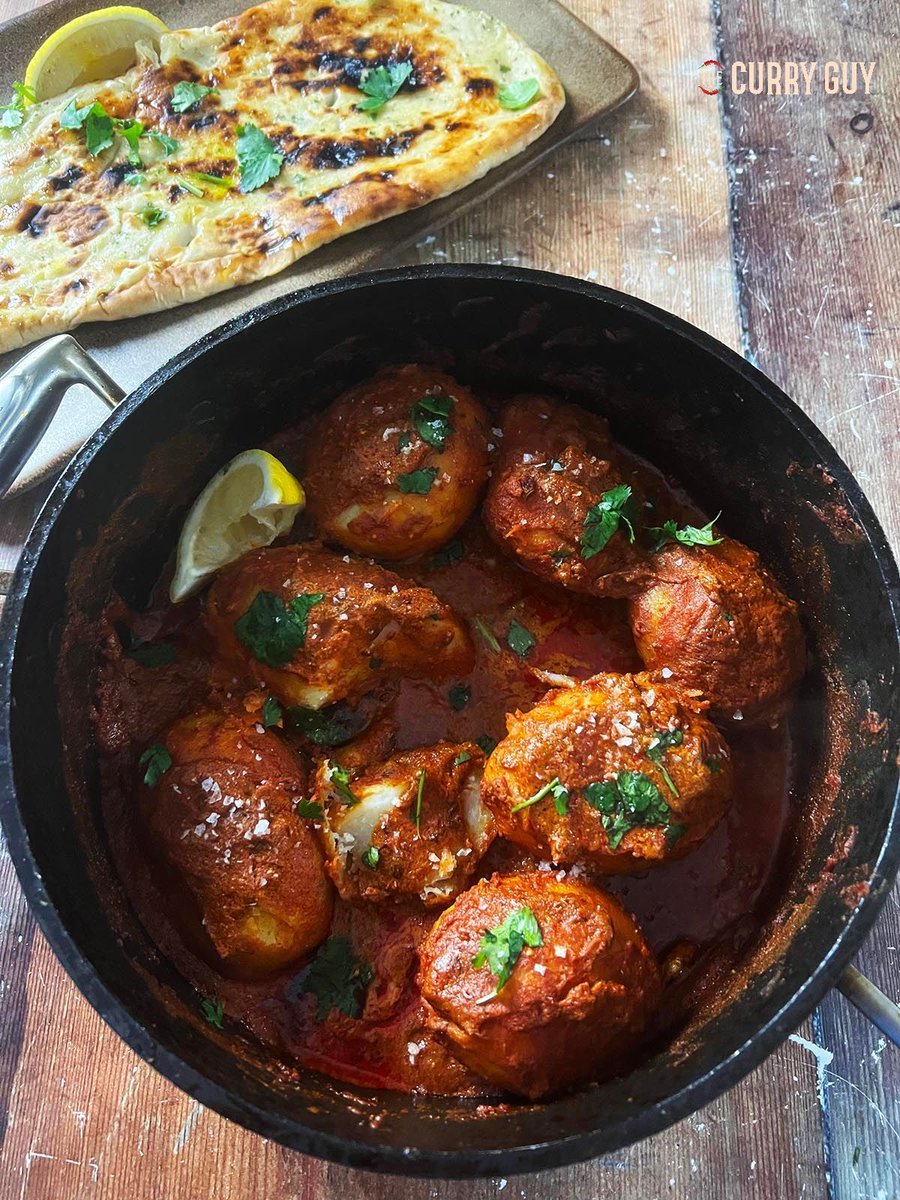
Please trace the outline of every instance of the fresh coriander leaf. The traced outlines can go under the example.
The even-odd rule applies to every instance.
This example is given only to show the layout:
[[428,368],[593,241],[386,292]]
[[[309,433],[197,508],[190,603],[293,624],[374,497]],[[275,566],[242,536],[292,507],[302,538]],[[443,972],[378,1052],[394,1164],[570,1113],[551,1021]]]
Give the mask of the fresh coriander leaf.
[[667,786],[674,796],[679,796],[680,792],[671,777],[664,763],[665,754],[671,747],[681,745],[684,739],[683,729],[670,730],[656,730],[644,756],[657,766]]
[[325,709],[317,710],[296,706],[289,708],[286,712],[286,727],[289,732],[300,734],[319,746],[339,746],[345,744],[362,731],[366,724],[366,718],[358,712],[346,705],[338,703]]
[[581,555],[583,559],[588,560],[603,550],[622,524],[626,528],[630,543],[634,542],[635,536],[632,521],[627,511],[632,497],[632,489],[628,484],[624,484],[603,493],[599,502],[589,509],[584,519],[581,543]]
[[437,476],[438,472],[437,468],[429,467],[397,476],[396,483],[400,492],[405,494],[428,495]]
[[712,774],[717,774],[721,772],[721,762],[716,759],[704,759],[704,764]]
[[142,163],[139,150],[139,142],[144,132],[143,122],[129,119],[114,121],[114,128],[123,138],[129,147],[128,158],[129,164],[136,167],[141,167]]
[[186,81],[179,81],[173,90],[170,102],[170,106],[173,111],[180,114],[187,112],[196,107],[203,98],[216,92],[215,88]]
[[502,108],[512,111],[518,111],[531,105],[541,92],[539,81],[532,77],[521,81],[510,83],[498,93],[498,103]]
[[362,861],[365,866],[373,870],[377,868],[380,857],[380,853],[377,847],[371,845],[362,856]]
[[674,541],[687,546],[696,546],[700,545],[711,546],[720,544],[724,539],[715,536],[713,526],[722,517],[720,513],[704,526],[700,528],[689,525],[679,528],[675,520],[668,520],[658,527],[650,527],[647,532],[655,537],[650,551],[655,553],[670,541]]
[[496,979],[495,991],[482,999],[491,999],[499,993],[508,981],[525,946],[536,948],[544,945],[542,933],[533,911],[527,905],[513,912],[498,926],[491,930],[485,930],[478,951],[472,960],[472,966],[477,969],[487,966]]
[[239,639],[250,651],[256,660],[276,669],[283,667],[291,660],[297,650],[305,645],[309,614],[312,608],[326,597],[320,593],[297,595],[286,606],[280,595],[262,590],[256,596],[247,612],[235,622],[235,631]]
[[683,825],[669,823],[665,828],[665,833],[668,847],[672,848],[687,830],[687,826]]
[[413,68],[411,62],[403,62],[378,66],[367,71],[361,78],[358,87],[368,97],[357,104],[357,110],[375,115],[398,93],[400,89],[413,73]]
[[11,129],[18,128],[24,120],[24,112],[26,105],[36,102],[36,95],[33,88],[16,81],[13,85],[13,98],[6,106],[0,106],[0,128]]
[[471,760],[471,752],[464,750],[457,754],[453,762],[453,766],[460,766]]
[[499,653],[501,649],[500,643],[493,631],[481,617],[473,617],[473,624],[476,630],[489,648],[495,653]]
[[568,808],[569,791],[561,782],[559,778],[555,778],[541,787],[534,795],[511,808],[509,812],[514,813],[533,806],[549,795],[552,795],[557,813],[561,815],[566,815]]
[[317,999],[316,1022],[322,1022],[333,1009],[352,1018],[358,1018],[362,1010],[365,991],[374,976],[372,969],[357,957],[350,940],[343,937],[331,937],[324,943],[311,963],[297,979],[298,990],[302,993],[313,994]]
[[490,757],[498,744],[496,740],[489,735],[484,734],[477,739],[476,743],[483,752],[486,757]]
[[211,1025],[219,1029],[223,1028],[224,1007],[222,1001],[217,998],[204,998],[200,1005],[200,1012],[204,1019]]
[[730,612],[724,611],[721,614],[721,619],[730,624],[734,624],[734,616]]
[[432,566],[437,568],[449,566],[463,558],[465,552],[463,543],[458,539],[454,539],[448,543],[434,554],[431,561]]
[[669,838],[673,829],[679,829],[670,822],[671,810],[653,781],[641,772],[621,771],[611,780],[589,784],[582,791],[588,804],[600,812],[610,851],[616,851],[626,833],[637,827],[662,827]]
[[237,140],[236,149],[240,178],[240,191],[245,194],[256,190],[272,179],[278,176],[282,168],[284,156],[273,141],[264,134],[256,125],[246,124],[237,127]]
[[139,765],[146,768],[143,779],[145,784],[151,788],[155,786],[162,775],[171,768],[173,760],[165,746],[157,743],[150,746],[140,756]]
[[507,634],[507,644],[514,653],[521,658],[527,658],[538,641],[529,631],[515,619],[510,622]]
[[264,702],[262,709],[262,725],[267,728],[277,725],[282,720],[282,709],[275,696],[269,695]]
[[452,396],[424,395],[411,409],[411,418],[422,440],[439,451],[443,451],[447,440],[453,433],[454,429],[449,420],[449,416],[453,402]]
[[405,431],[400,433],[398,440],[398,450],[402,452],[408,449],[412,443],[412,435]]
[[297,815],[303,818],[317,820],[322,818],[324,814],[322,806],[316,802],[306,798],[299,800],[295,806],[295,811]]
[[558,549],[558,550],[551,552],[550,557],[556,566],[560,566],[565,561],[572,556],[572,551],[562,548]]
[[177,182],[177,186],[192,195],[198,198],[203,198],[205,194],[204,190],[192,181],[184,176],[179,176]]
[[471,699],[471,688],[462,682],[451,687],[448,692],[448,696],[451,707],[455,711],[460,711],[468,705]]
[[413,811],[413,817],[417,832],[421,831],[421,824],[423,800],[426,778],[426,772],[424,768],[419,771],[418,778],[416,799]]
[[66,106],[60,115],[59,123],[61,128],[70,129],[81,129],[88,114],[91,110],[94,104],[89,104],[78,109],[74,98]]
[[84,132],[86,148],[92,156],[96,156],[114,144],[114,123],[101,104],[96,102],[89,107],[85,116],[82,127]]
[[352,790],[350,783],[350,777],[347,769],[330,761],[327,766],[329,783],[346,804],[352,806],[358,804],[359,800]]
[[126,185],[133,187],[143,185],[146,181],[146,175],[141,172],[132,172],[125,175],[123,180]]
[[177,150],[179,144],[177,140],[157,130],[147,132],[146,136],[156,142],[162,149],[165,155],[169,156]]
[[153,228],[157,226],[167,219],[167,214],[157,207],[151,206],[147,206],[138,214],[147,227]]

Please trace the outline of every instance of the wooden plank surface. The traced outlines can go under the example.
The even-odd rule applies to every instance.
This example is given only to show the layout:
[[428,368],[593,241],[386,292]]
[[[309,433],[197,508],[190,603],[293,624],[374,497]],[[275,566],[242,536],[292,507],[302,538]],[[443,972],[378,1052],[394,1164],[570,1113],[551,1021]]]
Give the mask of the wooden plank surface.
[[[893,0],[804,0],[789,6],[769,0],[688,0],[570,0],[574,11],[634,59],[643,77],[643,92],[593,136],[563,150],[528,180],[424,240],[408,260],[513,262],[578,275],[630,290],[694,322],[752,357],[807,409],[859,475],[896,546],[900,538],[900,498],[895,487],[900,376],[900,163],[898,159],[898,11]],[[87,1006],[35,931],[7,857],[0,853],[0,1113],[7,1117],[0,1157],[0,1194],[44,1199],[90,1197],[324,1200],[514,1197],[519,1200],[583,1197],[816,1200],[900,1197],[900,1058],[836,995],[750,1078],[709,1107],[656,1138],[594,1163],[537,1176],[469,1184],[396,1181],[322,1164],[266,1142],[200,1108],[134,1056]],[[705,96],[698,88],[698,66],[713,56],[723,61],[791,58],[877,61],[872,132],[859,136],[848,125],[861,103],[836,97]],[[895,895],[859,962],[888,992],[897,992],[900,905]],[[34,497],[0,507],[0,592],[33,511]],[[29,0],[0,0],[0,19],[25,9]]]

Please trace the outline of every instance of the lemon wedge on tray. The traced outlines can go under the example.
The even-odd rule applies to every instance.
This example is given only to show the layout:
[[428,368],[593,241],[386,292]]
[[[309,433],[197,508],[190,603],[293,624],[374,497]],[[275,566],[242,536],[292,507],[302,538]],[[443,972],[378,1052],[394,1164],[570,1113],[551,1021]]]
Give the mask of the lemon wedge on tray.
[[276,457],[263,450],[253,449],[239,454],[215,475],[200,494],[187,515],[178,542],[175,572],[170,588],[170,599],[177,604],[199,589],[206,580],[222,567],[236,560],[249,550],[270,545],[277,537],[290,531],[296,517],[305,505],[305,495],[301,484]]
[[128,6],[115,6],[90,12],[76,18],[57,29],[42,43],[29,62],[24,79],[25,85],[33,89],[38,101],[59,95],[71,88],[85,83],[113,78],[124,73],[137,61],[136,43],[142,41],[159,44],[160,36],[168,27],[155,15],[141,8]]

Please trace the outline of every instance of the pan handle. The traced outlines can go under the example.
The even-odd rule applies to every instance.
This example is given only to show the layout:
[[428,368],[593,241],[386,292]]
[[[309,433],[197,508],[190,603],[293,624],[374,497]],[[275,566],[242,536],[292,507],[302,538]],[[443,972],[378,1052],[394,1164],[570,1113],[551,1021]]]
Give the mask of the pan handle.
[[848,965],[837,981],[837,987],[848,1000],[896,1045],[900,1048],[900,1007],[852,965]]
[[65,334],[50,338],[25,354],[0,379],[0,497],[6,494],[47,429],[66,391],[78,382],[87,386],[112,409],[124,398],[125,393],[87,354],[74,338]]

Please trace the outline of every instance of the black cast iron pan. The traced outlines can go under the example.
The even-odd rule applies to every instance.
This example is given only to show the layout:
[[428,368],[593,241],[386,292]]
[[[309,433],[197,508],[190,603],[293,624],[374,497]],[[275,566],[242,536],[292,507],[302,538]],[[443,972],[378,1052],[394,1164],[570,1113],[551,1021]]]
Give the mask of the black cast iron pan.
[[[595,285],[545,274],[482,265],[399,269],[343,280],[276,300],[211,334],[164,367],[118,406],[60,478],[30,536],[2,620],[0,799],[4,827],[23,887],[48,940],[81,990],[132,1048],[205,1105],[289,1147],[355,1166],[436,1177],[508,1174],[584,1160],[654,1133],[714,1098],[762,1061],[838,982],[880,910],[900,860],[897,747],[900,730],[900,581],[882,531],[855,481],[823,436],[770,381],[708,336],[641,301]],[[755,547],[803,607],[813,662],[796,713],[792,822],[778,862],[776,883],[744,952],[744,969],[719,1006],[623,1077],[560,1099],[479,1116],[466,1102],[365,1091],[310,1073],[292,1079],[234,1031],[223,1036],[196,1021],[197,997],[154,948],[126,902],[112,866],[99,814],[90,711],[98,616],[112,588],[136,606],[145,601],[175,541],[187,507],[216,468],[388,361],[437,361],[465,380],[536,390],[548,388],[606,413],[618,438],[684,483],[707,512],[724,510],[726,531]],[[7,480],[39,423],[40,352],[2,386],[16,396],[16,417],[0,412]],[[51,391],[85,370],[66,339],[68,358]],[[897,1009],[882,996],[881,1026],[898,1037]],[[94,385],[115,403],[115,384],[94,372]]]

